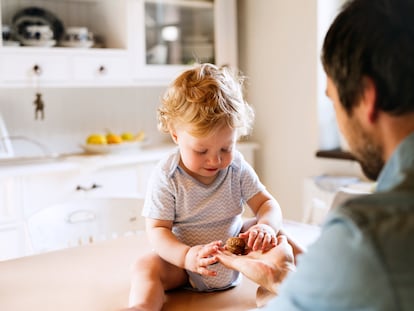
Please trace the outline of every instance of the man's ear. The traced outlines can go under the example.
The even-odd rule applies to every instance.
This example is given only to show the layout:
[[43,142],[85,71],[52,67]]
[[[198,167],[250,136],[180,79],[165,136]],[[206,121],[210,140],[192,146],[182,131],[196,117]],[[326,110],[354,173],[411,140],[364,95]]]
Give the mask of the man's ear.
[[376,86],[374,82],[371,78],[367,77],[363,77],[363,87],[364,87],[362,99],[361,100],[364,105],[367,114],[365,115],[367,116],[370,123],[374,122],[377,118],[378,114],[378,112],[376,104],[377,93]]

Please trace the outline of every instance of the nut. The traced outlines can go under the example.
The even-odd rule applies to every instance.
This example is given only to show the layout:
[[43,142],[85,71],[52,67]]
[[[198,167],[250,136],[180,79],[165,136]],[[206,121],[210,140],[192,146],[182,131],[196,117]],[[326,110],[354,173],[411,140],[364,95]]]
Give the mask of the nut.
[[240,255],[244,254],[245,246],[245,242],[242,238],[236,237],[230,237],[226,242],[226,249],[233,253],[233,254]]

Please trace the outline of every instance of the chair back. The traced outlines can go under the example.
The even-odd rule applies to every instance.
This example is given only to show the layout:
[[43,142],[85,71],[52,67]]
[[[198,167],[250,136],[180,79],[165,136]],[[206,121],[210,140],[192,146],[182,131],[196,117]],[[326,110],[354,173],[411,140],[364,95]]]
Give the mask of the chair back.
[[145,223],[141,213],[144,202],[144,198],[84,198],[69,201],[51,206],[38,211],[27,219],[27,229],[33,252],[36,253],[93,243],[100,240],[104,240],[135,233],[137,231],[145,229]]

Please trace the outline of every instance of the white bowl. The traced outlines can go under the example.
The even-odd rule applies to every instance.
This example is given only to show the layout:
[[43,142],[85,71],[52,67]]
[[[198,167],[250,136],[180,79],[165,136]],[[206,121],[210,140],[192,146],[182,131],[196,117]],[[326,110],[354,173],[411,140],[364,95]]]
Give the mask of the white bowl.
[[56,40],[43,40],[29,39],[26,39],[22,40],[23,45],[27,46],[40,47],[51,47],[56,45]]
[[95,41],[60,41],[60,46],[72,48],[90,48],[93,46],[94,42]]
[[95,154],[121,153],[122,152],[131,152],[140,150],[144,143],[145,142],[141,141],[139,142],[124,142],[117,144],[82,144],[81,146],[86,153]]

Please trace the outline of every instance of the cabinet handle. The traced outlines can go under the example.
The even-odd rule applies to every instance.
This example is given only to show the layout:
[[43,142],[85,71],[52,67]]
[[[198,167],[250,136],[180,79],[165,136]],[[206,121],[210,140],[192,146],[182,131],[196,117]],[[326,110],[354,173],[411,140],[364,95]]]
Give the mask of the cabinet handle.
[[102,186],[94,183],[89,187],[84,187],[80,185],[77,185],[76,187],[76,191],[85,191],[85,192],[93,190],[99,188],[103,187]]
[[43,72],[41,67],[37,64],[36,63],[33,67],[33,72],[36,73],[34,74],[38,76],[42,75],[42,71]]
[[99,74],[101,75],[105,75],[107,73],[107,69],[104,65],[100,65],[102,66],[99,66],[98,71]]
[[93,211],[85,210],[76,210],[68,215],[66,221],[70,224],[74,224],[87,222],[91,222],[95,220],[96,218],[96,216],[94,212]]

